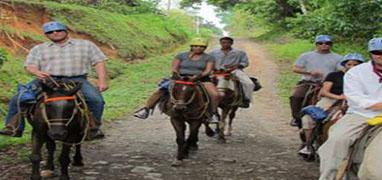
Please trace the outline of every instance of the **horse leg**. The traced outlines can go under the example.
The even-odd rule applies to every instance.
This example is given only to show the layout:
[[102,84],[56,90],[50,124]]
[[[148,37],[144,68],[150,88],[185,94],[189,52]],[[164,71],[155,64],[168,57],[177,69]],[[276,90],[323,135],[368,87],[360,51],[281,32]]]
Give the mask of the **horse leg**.
[[68,167],[70,163],[70,158],[69,156],[71,148],[71,145],[69,145],[63,144],[63,145],[61,153],[59,160],[61,165],[61,173],[60,180],[68,180],[70,179],[68,173]]
[[84,166],[83,159],[81,151],[81,144],[77,144],[79,145],[75,145],[75,154],[73,158],[74,162],[71,164],[74,166]]
[[30,160],[32,164],[32,172],[31,179],[34,180],[39,180],[41,179],[40,170],[41,152],[41,148],[43,144],[43,141],[41,137],[33,130],[32,135],[32,153],[30,157]]
[[172,166],[179,166],[182,164],[182,160],[186,157],[187,153],[186,149],[185,148],[185,132],[186,126],[184,121],[179,119],[173,118],[172,116],[171,121],[171,123],[173,126],[176,133],[176,141],[178,148],[177,152],[177,156],[176,161],[175,160],[172,164]]
[[46,143],[46,147],[48,151],[48,154],[46,164],[44,170],[41,171],[41,176],[45,178],[53,177],[54,175],[54,168],[55,170],[54,163],[54,153],[56,149],[56,145],[54,141],[50,139],[48,139]]
[[209,125],[209,123],[205,121],[203,123],[205,127],[205,133],[208,137],[212,137],[216,134],[215,133]]
[[227,117],[229,109],[230,108],[222,108],[222,114],[221,119],[219,123],[219,127],[218,140],[220,143],[225,143],[226,141],[224,131],[225,133],[225,126],[226,122],[225,121]]
[[238,110],[238,107],[236,106],[232,108],[230,112],[229,117],[228,129],[227,136],[231,136],[232,134],[232,125],[233,119],[234,119],[236,115],[236,111]]
[[190,133],[186,141],[186,148],[191,151],[196,151],[198,148],[197,141],[198,143],[198,137],[199,129],[201,125],[201,122],[199,121],[194,121],[190,123]]

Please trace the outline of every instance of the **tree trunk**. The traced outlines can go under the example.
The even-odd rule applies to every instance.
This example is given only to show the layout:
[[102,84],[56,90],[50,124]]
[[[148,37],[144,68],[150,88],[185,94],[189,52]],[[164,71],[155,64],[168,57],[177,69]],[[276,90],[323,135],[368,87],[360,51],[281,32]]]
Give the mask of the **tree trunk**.
[[305,5],[304,0],[299,0],[299,5],[300,3],[301,10],[304,15],[307,15],[308,13],[308,12]]

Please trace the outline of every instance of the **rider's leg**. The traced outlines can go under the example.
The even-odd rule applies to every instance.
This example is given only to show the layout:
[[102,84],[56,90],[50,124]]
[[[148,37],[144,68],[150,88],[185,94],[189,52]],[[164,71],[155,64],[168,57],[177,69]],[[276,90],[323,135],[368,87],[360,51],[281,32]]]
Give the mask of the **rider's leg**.
[[350,114],[348,113],[339,121],[332,126],[329,131],[329,137],[327,141],[319,148],[318,153],[320,157],[320,173],[321,171],[320,180],[335,179],[337,171],[343,160],[347,157],[349,152],[349,148],[354,142],[361,134],[361,133],[367,126],[366,122],[368,118],[355,114]]
[[254,84],[247,74],[241,70],[237,70],[233,72],[236,77],[237,77],[241,84],[242,85],[245,97],[248,100],[246,101],[252,102],[252,96],[253,90],[255,85]]
[[203,85],[207,91],[211,99],[211,104],[212,110],[213,115],[211,119],[211,122],[218,122],[219,120],[218,116],[217,115],[217,110],[220,100],[220,98],[218,90],[215,85],[211,82],[203,82]]
[[302,129],[304,133],[305,137],[305,145],[299,152],[299,154],[303,154],[310,155],[312,151],[311,146],[312,148],[312,140],[313,130],[316,124],[314,120],[309,116],[308,115],[304,115],[302,118]]
[[159,89],[153,93],[146,102],[145,106],[134,113],[134,116],[139,118],[144,119],[148,118],[149,114],[149,109],[153,109],[155,106],[159,101],[162,95],[163,96],[165,94],[165,90],[159,90]]
[[220,98],[218,90],[214,84],[210,82],[203,82],[203,85],[207,91],[207,92],[209,95],[211,99],[211,103],[212,109],[215,113],[217,110],[217,108],[219,104]]
[[22,121],[20,117],[19,117],[17,105],[17,95],[11,98],[11,100],[8,105],[9,109],[8,108],[8,113],[5,120],[5,126],[1,131],[0,129],[0,134],[4,135],[15,136],[20,137],[21,136],[24,129],[25,123],[20,123],[20,121]]
[[293,124],[291,121],[291,125],[295,126],[299,126],[297,127],[301,128],[301,109],[303,104],[304,97],[308,90],[308,86],[304,85],[299,83],[295,88],[293,93],[291,97],[290,98],[290,104],[292,116],[294,120]]
[[95,119],[97,128],[99,129],[99,128],[102,124],[102,117],[105,103],[103,98],[101,94],[98,89],[91,84],[85,79],[80,79],[82,80],[78,80],[82,83],[81,90],[82,94],[83,93],[86,102],[90,111],[94,117]]

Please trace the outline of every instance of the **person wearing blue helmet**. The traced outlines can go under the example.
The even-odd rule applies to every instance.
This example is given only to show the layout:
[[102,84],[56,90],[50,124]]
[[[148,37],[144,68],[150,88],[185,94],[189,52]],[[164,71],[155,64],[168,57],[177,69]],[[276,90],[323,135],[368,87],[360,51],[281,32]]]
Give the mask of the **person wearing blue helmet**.
[[[333,72],[328,74],[323,82],[323,86],[320,93],[321,98],[318,102],[315,107],[319,107],[322,110],[327,111],[335,105],[340,105],[343,103],[339,103],[347,100],[343,93],[343,78],[346,72],[353,67],[358,65],[364,62],[364,59],[362,55],[358,53],[350,53],[345,55],[340,64],[345,67],[339,71]],[[312,136],[313,130],[316,125],[316,120],[313,119],[309,114],[305,114],[302,118],[302,127],[306,139],[305,144],[303,148],[299,150],[298,154],[302,156],[307,160],[313,160],[313,152],[314,150],[312,146]]]
[[[344,93],[349,107],[347,113],[343,116],[341,120],[336,123],[330,128],[328,140],[319,148],[318,152],[321,164],[320,167],[320,180],[330,180],[335,179],[337,173],[341,165],[348,155],[350,146],[360,137],[362,133],[368,126],[368,120],[373,119],[382,114],[382,38],[374,38],[369,41],[368,46],[368,50],[371,60],[368,62],[357,66],[349,70],[344,77]],[[368,172],[379,173],[378,180],[382,175],[379,166],[372,167],[368,166]],[[360,179],[377,179],[370,176],[367,178],[361,178],[364,174],[366,172],[362,170],[363,165],[362,164],[360,170],[358,173]],[[382,160],[381,156],[372,157],[371,165],[374,162],[381,164]],[[375,139],[368,145],[371,146],[375,143]]]
[[301,79],[298,83],[294,90],[290,99],[290,104],[292,116],[293,118],[291,122],[291,126],[297,126],[301,129],[301,111],[303,104],[304,98],[309,88],[309,84],[322,82],[328,73],[332,72],[337,71],[338,68],[342,68],[340,64],[341,58],[343,57],[331,51],[331,48],[333,44],[332,38],[328,35],[320,35],[315,38],[315,42],[316,50],[304,53],[298,57],[295,63],[293,68],[293,72],[302,75]]
[[[87,104],[95,119],[97,125],[89,134],[91,139],[105,136],[99,129],[105,104],[101,92],[109,89],[106,80],[107,73],[106,75],[105,61],[107,58],[104,54],[95,44],[90,41],[70,38],[67,27],[63,24],[57,21],[52,21],[44,24],[42,28],[43,32],[50,41],[37,45],[31,49],[25,60],[24,66],[27,71],[37,78],[28,84],[32,87],[36,87],[33,90],[38,91],[39,84],[37,80],[38,79],[52,78],[58,80],[69,80],[81,82],[81,90],[85,98]],[[17,137],[21,136],[24,129],[24,121],[18,121],[18,108],[17,104],[19,96],[15,95],[11,100],[9,104],[9,111],[6,120],[6,127],[2,130],[0,130],[0,134]],[[87,79],[87,75],[91,66],[94,66],[97,76],[97,83],[95,88]]]

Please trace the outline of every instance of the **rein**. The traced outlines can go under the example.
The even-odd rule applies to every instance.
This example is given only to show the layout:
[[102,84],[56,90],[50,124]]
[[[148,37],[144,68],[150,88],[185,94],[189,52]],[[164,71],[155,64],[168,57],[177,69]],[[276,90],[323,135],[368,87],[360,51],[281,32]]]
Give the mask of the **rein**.
[[46,98],[45,97],[44,103],[59,101],[66,100],[75,100],[75,96],[59,96],[61,97]]

